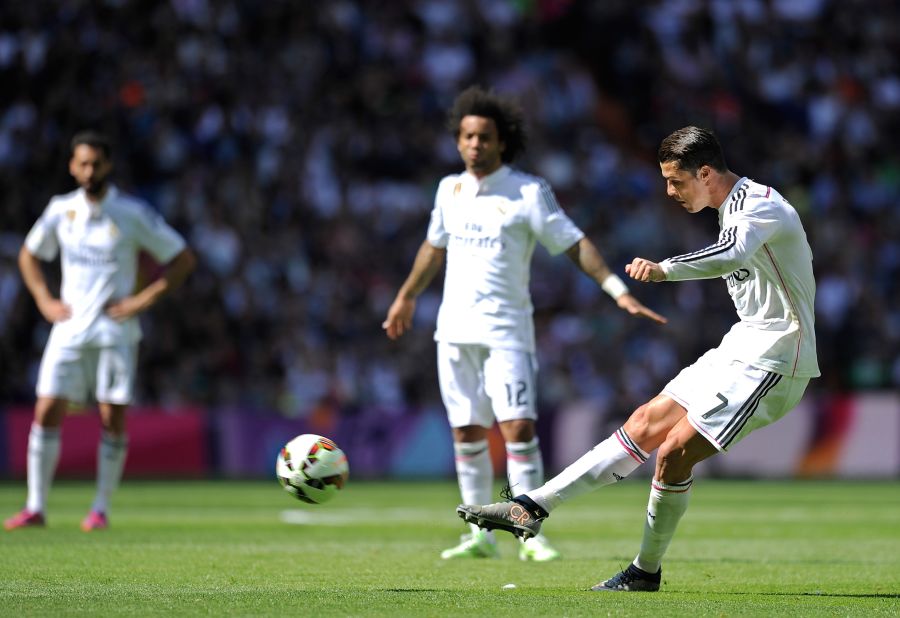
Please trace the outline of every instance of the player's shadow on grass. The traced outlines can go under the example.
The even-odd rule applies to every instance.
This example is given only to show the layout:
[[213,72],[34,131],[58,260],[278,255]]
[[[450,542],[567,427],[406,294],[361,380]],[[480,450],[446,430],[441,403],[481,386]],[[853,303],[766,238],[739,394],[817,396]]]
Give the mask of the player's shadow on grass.
[[846,598],[878,598],[895,599],[900,598],[900,593],[840,593],[818,592],[798,592],[794,593],[788,592],[745,592],[736,591],[732,592],[718,592],[714,594],[749,596],[773,596],[796,597],[823,597]]

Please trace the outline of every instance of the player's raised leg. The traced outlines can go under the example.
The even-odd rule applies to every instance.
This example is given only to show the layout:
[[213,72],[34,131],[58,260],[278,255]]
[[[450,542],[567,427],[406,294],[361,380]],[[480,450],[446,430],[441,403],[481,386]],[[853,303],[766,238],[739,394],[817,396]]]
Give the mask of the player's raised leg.
[[509,501],[483,506],[462,505],[456,509],[461,518],[525,537],[537,534],[536,527],[551,511],[564,502],[603,486],[622,480],[648,459],[649,453],[660,445],[670,429],[685,416],[685,410],[666,395],[660,395],[635,411],[625,425],[541,487],[524,493]]

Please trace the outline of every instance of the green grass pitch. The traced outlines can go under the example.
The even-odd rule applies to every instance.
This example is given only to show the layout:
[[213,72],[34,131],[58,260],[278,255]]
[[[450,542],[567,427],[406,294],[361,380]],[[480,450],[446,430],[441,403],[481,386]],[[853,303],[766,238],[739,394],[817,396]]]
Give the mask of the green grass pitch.
[[[59,482],[51,493],[48,528],[0,533],[0,616],[175,616],[179,615],[302,616],[845,616],[900,615],[900,491],[896,483],[697,481],[690,506],[666,559],[661,593],[591,593],[586,589],[628,563],[638,548],[648,490],[645,480],[633,479],[566,504],[552,515],[544,529],[565,557],[555,564],[520,563],[513,537],[500,533],[500,560],[443,562],[438,551],[455,543],[464,528],[453,512],[459,496],[452,481],[375,483],[351,482],[342,495],[326,506],[308,506],[294,500],[273,480],[264,482],[126,482],[115,497],[110,530],[85,535],[77,528],[94,492],[91,483]],[[0,484],[0,506],[5,517],[19,508],[24,498],[24,483]]]

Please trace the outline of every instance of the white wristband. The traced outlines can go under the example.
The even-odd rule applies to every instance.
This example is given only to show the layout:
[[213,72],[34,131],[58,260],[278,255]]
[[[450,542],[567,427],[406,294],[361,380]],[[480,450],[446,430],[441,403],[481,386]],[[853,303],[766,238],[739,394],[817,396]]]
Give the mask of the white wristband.
[[617,299],[621,296],[630,292],[624,282],[615,274],[611,274],[602,281],[601,288],[614,299]]

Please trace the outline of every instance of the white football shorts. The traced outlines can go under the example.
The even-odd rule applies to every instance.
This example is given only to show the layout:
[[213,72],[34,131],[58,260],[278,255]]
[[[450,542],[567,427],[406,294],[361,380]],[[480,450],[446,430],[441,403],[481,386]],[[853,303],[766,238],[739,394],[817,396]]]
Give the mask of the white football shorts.
[[439,383],[442,397],[451,427],[462,427],[475,425],[491,428],[495,419],[499,422],[521,419],[536,419],[536,380],[537,364],[534,354],[522,351],[489,348],[485,346],[437,342],[437,359]]
[[752,431],[777,421],[798,404],[809,382],[809,378],[794,378],[757,368],[733,359],[717,348],[708,351],[694,363],[684,369],[663,388],[662,393],[672,398],[688,410],[687,417],[692,426],[720,451],[725,451]]
[[106,347],[70,347],[47,345],[40,365],[36,388],[36,396],[58,398],[85,404],[92,393],[96,402],[125,405],[132,402],[137,361],[138,343]]

